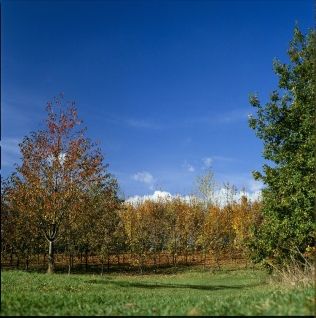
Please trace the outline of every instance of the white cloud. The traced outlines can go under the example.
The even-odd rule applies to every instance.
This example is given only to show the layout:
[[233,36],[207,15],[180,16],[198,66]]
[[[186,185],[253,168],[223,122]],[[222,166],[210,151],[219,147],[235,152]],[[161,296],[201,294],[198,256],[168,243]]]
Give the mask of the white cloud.
[[220,124],[221,125],[225,124],[229,124],[246,120],[247,118],[248,112],[245,111],[245,109],[233,109],[232,111],[214,114],[206,114],[203,116],[190,116],[190,118],[184,119],[181,122],[186,126],[206,124],[209,125],[211,124],[216,125]]
[[244,120],[247,118],[248,114],[249,113],[242,109],[235,109],[230,112],[223,114],[218,117],[218,121],[221,123],[230,123],[239,121]]
[[106,116],[105,120],[110,123],[115,124],[127,126],[132,128],[141,129],[156,130],[160,130],[164,128],[164,124],[160,123],[153,119],[137,118],[123,118],[120,114],[119,116],[111,114],[108,114],[102,113],[103,116]]
[[189,163],[185,162],[183,165],[184,168],[189,172],[194,172],[195,171],[195,167]]
[[205,157],[207,158],[203,158],[202,160],[205,167],[207,168],[211,167],[213,160],[211,157]]
[[156,201],[161,200],[168,200],[172,199],[173,196],[168,192],[164,191],[155,191],[152,195],[148,195],[140,196],[136,195],[129,198],[125,201],[134,204],[148,200],[156,202]]
[[[143,202],[147,200],[151,201],[156,202],[160,200],[165,201],[171,200],[177,198],[189,203],[195,200],[200,200],[196,196],[192,195],[178,195],[180,194],[173,195],[169,192],[165,191],[154,191],[154,193],[150,195],[145,195],[141,196],[137,195],[130,197],[125,201],[132,204],[137,204]],[[261,191],[249,192],[243,191],[239,191],[233,195],[232,199],[239,203],[242,196],[247,196],[248,200],[252,202],[261,198]],[[227,191],[225,188],[221,188],[214,192],[214,196],[213,199],[215,203],[223,207],[227,201]]]
[[144,171],[140,172],[139,172],[133,175],[132,178],[136,181],[142,182],[143,183],[152,185],[152,184],[154,181],[154,179],[152,175],[148,172]]
[[127,125],[135,128],[152,129],[156,130],[161,128],[162,127],[155,123],[154,122],[143,119],[133,119],[131,118],[126,120]]
[[[243,196],[247,197],[248,200],[253,201],[260,199],[261,195],[261,191],[257,190],[259,191],[238,191],[234,194],[232,196],[231,194],[231,199],[237,202],[240,202],[241,197]],[[225,188],[220,188],[220,189],[214,192],[214,200],[218,205],[223,206],[224,206],[227,201],[227,197],[229,197],[230,195]]]
[[192,165],[188,164],[188,171],[190,172],[194,172],[195,170],[195,169]]

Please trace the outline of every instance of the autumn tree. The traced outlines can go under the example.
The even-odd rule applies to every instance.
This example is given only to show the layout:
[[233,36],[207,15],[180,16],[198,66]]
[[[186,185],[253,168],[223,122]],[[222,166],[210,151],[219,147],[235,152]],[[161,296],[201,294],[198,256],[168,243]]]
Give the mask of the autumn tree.
[[166,205],[167,213],[167,219],[168,217],[167,226],[169,235],[168,239],[167,248],[172,255],[173,266],[177,266],[178,253],[180,253],[183,240],[183,223],[182,216],[184,207],[185,208],[183,203],[180,198],[175,198]]
[[247,260],[249,257],[249,253],[248,246],[249,242],[255,239],[252,229],[257,226],[261,220],[261,216],[260,207],[261,203],[260,198],[255,199],[251,200],[244,194],[241,195],[240,201],[233,206],[232,229],[234,232],[234,239],[232,248],[234,249],[234,252],[237,252],[239,256],[245,257]]
[[167,222],[168,218],[167,217],[166,205],[167,203],[165,199],[160,198],[155,202],[146,200],[143,204],[144,209],[145,207],[146,214],[148,221],[149,230],[149,234],[148,238],[150,242],[149,253],[148,253],[153,259],[154,264],[157,268],[157,258],[162,251],[166,248],[166,246],[168,239],[168,229]]
[[196,182],[196,189],[197,195],[206,207],[215,204],[215,192],[217,185],[214,176],[214,174],[211,168],[208,168],[205,172],[205,173],[197,177]]
[[[118,186],[116,180],[112,180],[112,184],[111,187],[103,188],[100,187],[91,189],[86,202],[87,208],[90,212],[84,215],[84,224],[89,223],[90,225],[85,232],[84,238],[87,248],[89,248],[100,257],[101,263],[101,274],[103,274],[104,266],[106,259],[109,267],[109,259],[112,254],[121,253],[125,240],[124,231],[122,228],[122,223],[119,214],[121,206],[121,202],[117,195]],[[81,227],[85,227],[83,223]]]
[[279,264],[290,259],[291,255],[297,257],[304,252],[307,246],[313,244],[315,233],[314,210],[315,212],[315,151],[316,147],[315,128],[315,56],[316,38],[315,31],[310,31],[306,36],[296,27],[288,49],[289,63],[285,64],[274,60],[274,71],[278,77],[278,89],[272,92],[269,103],[262,105],[257,95],[251,95],[250,102],[257,112],[255,116],[250,117],[249,124],[256,134],[264,143],[263,157],[269,161],[263,165],[263,171],[254,173],[255,179],[260,179],[264,182],[262,211],[264,219],[260,227],[256,228],[252,246],[253,256],[256,261],[264,261],[268,259],[272,259]]
[[131,254],[131,259],[134,259],[136,264],[139,268],[140,272],[142,273],[145,262],[146,256],[151,246],[150,238],[151,234],[150,221],[150,210],[146,208],[146,203],[137,202],[136,204],[127,203],[124,208],[124,213],[121,215],[127,237],[127,243],[129,250]]
[[182,202],[182,207],[180,211],[180,219],[179,219],[182,230],[180,234],[180,244],[181,252],[184,253],[186,263],[188,263],[188,255],[193,253],[198,250],[198,241],[200,234],[202,230],[205,219],[205,212],[203,209],[203,205],[195,197],[191,197],[188,202]]
[[85,212],[82,208],[86,194],[92,186],[111,187],[112,176],[106,172],[107,166],[103,164],[103,157],[99,148],[85,136],[85,128],[79,128],[82,122],[78,118],[74,103],[66,103],[62,95],[48,103],[46,109],[47,113],[46,126],[41,130],[33,132],[19,144],[22,157],[22,164],[17,167],[15,176],[12,182],[9,203],[12,209],[32,220],[41,231],[49,244],[48,261],[48,273],[52,273],[54,269],[54,244],[58,238],[62,237],[62,233],[67,230],[65,225],[71,226],[77,222]]

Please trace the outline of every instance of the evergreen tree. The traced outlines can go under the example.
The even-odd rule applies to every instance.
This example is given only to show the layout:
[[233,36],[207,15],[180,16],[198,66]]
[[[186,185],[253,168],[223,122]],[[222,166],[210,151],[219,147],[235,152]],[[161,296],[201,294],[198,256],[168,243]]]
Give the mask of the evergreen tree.
[[250,127],[255,130],[257,136],[262,140],[264,145],[263,156],[269,162],[263,165],[262,174],[256,170],[253,174],[255,178],[263,181],[266,186],[263,191],[263,221],[260,226],[255,229],[254,238],[250,243],[253,256],[256,261],[269,260],[279,264],[286,262],[292,256],[297,257],[306,250],[307,246],[313,244],[315,231],[314,215],[315,199],[315,152],[316,148],[315,123],[315,31],[311,30],[305,37],[297,27],[288,49],[289,63],[284,65],[276,59],[273,64],[274,71],[278,77],[278,90],[273,91],[267,104],[262,106],[256,94],[250,97],[250,104],[256,108],[256,117],[250,116],[249,121]]

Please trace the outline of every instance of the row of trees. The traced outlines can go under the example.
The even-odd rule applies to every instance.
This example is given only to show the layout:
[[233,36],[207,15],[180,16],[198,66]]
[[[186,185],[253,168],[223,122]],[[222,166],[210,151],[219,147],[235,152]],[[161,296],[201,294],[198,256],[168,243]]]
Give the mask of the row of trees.
[[116,179],[108,172],[99,148],[85,136],[85,129],[80,129],[81,122],[78,118],[74,103],[66,103],[61,95],[47,105],[47,120],[44,128],[25,137],[20,145],[22,163],[10,177],[2,182],[1,219],[2,256],[9,256],[12,262],[13,256],[24,260],[27,268],[32,256],[44,253],[48,244],[48,273],[53,273],[55,264],[54,249],[68,256],[70,271],[74,256],[79,253],[98,255],[103,270],[104,263],[109,260],[109,256],[115,254],[130,253],[132,262],[136,262],[141,269],[148,258],[153,258],[155,264],[158,253],[167,252],[172,255],[173,265],[177,265],[177,255],[182,254],[187,258],[190,253],[202,252],[205,259],[207,254],[213,252],[218,260],[219,254],[225,250],[240,249],[244,251],[243,242],[250,234],[250,229],[258,215],[258,203],[249,203],[245,197],[238,203],[234,201],[234,187],[226,185],[226,204],[222,208],[214,199],[215,182],[211,171],[198,179],[198,197],[192,197],[189,203],[179,199],[140,202],[133,204],[121,201],[118,196],[118,185]]
[[[245,195],[238,201],[232,199],[234,189],[230,188],[231,193],[230,198],[223,206],[204,201],[196,197],[191,197],[188,201],[180,197],[170,198],[160,198],[155,201],[150,200],[134,202],[119,202],[116,197],[111,198],[109,193],[94,188],[85,194],[84,200],[76,208],[76,214],[71,222],[68,217],[59,227],[54,244],[51,244],[51,238],[47,237],[40,223],[27,211],[13,213],[14,209],[9,209],[9,205],[3,206],[2,223],[2,254],[7,260],[14,257],[23,261],[27,268],[30,259],[37,255],[45,253],[45,237],[49,244],[48,272],[52,272],[54,268],[54,261],[53,246],[66,257],[70,271],[73,265],[74,255],[96,255],[103,271],[105,263],[109,265],[110,257],[114,255],[119,257],[123,254],[128,254],[130,265],[139,267],[141,272],[145,265],[150,263],[159,266],[161,255],[168,255],[168,260],[176,267],[180,256],[189,264],[188,258],[200,256],[201,261],[205,264],[207,257],[211,257],[220,267],[220,260],[223,255],[237,255],[247,257],[248,252],[246,243],[251,237],[251,230],[254,225],[260,223],[260,201],[250,202]],[[11,202],[11,198],[5,197],[4,204]]]
[[127,238],[126,242],[129,251],[132,252],[137,263],[141,268],[149,257],[155,265],[160,253],[168,252],[172,258],[172,264],[177,265],[177,255],[184,256],[187,263],[188,256],[198,253],[202,254],[205,262],[207,255],[211,255],[218,264],[222,254],[236,255],[236,251],[240,255],[246,257],[247,251],[246,243],[251,235],[251,228],[256,224],[260,224],[260,205],[258,201],[250,202],[244,195],[239,202],[231,201],[222,206],[211,204],[206,204],[197,198],[193,198],[187,202],[180,198],[175,198],[168,200],[148,201],[131,204],[126,204],[121,216]]

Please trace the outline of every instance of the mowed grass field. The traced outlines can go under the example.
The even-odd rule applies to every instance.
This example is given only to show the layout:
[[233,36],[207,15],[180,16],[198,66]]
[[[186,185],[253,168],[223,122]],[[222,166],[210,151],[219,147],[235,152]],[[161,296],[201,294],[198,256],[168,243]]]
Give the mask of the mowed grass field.
[[262,270],[242,270],[224,269],[216,272],[193,268],[181,272],[165,274],[135,275],[126,274],[86,275],[78,275],[57,274],[51,275],[19,271],[1,271],[1,315],[166,315],[311,315],[315,315],[315,292],[313,287],[292,288],[269,283],[268,275]]

